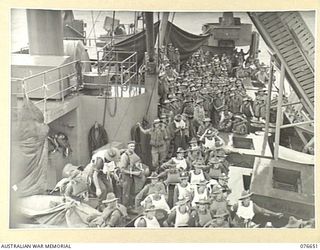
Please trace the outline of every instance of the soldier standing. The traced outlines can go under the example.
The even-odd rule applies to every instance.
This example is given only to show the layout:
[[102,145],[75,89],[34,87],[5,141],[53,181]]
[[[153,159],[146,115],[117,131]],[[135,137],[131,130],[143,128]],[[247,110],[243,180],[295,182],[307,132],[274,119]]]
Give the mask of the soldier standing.
[[149,129],[144,129],[142,128],[140,123],[138,123],[139,127],[142,132],[146,134],[150,134],[151,138],[150,139],[151,150],[152,160],[152,164],[154,169],[158,169],[158,168],[164,161],[166,157],[166,152],[168,135],[166,129],[159,123],[161,123],[160,119],[155,119],[153,123],[153,127]]
[[180,56],[179,49],[177,48],[175,48],[173,58],[174,65],[177,72],[180,72]]
[[144,175],[143,170],[140,166],[141,160],[139,156],[134,152],[135,146],[135,142],[131,140],[128,144],[127,149],[121,156],[120,164],[120,168],[122,175],[122,204],[128,208],[129,208],[130,204],[133,203],[133,196],[135,196],[135,193],[139,192],[141,190],[135,190],[135,185],[140,183],[139,182],[143,181],[141,177]]

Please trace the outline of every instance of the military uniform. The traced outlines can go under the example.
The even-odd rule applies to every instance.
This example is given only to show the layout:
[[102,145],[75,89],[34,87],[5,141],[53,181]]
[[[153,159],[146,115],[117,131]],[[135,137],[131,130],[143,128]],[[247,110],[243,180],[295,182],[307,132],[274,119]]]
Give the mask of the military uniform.
[[173,55],[173,64],[177,72],[180,72],[180,54],[177,48],[176,48]]
[[150,144],[151,146],[152,164],[155,169],[159,167],[165,159],[166,157],[166,147],[168,136],[166,130],[166,129],[160,127],[158,128],[154,128],[150,130]]
[[[90,187],[90,191],[93,193],[98,191],[100,189],[101,193],[99,197],[98,198],[102,200],[106,198],[107,193],[115,191],[113,189],[113,187],[112,176],[106,172],[104,170],[111,164],[115,166],[113,167],[116,167],[114,161],[117,158],[112,159],[108,157],[108,152],[112,152],[116,155],[113,156],[119,157],[117,154],[119,153],[117,149],[112,148],[112,149],[101,150],[97,152],[92,156],[91,163],[89,163],[86,167],[84,172],[86,173],[88,180],[92,183]],[[101,160],[101,164],[100,165],[99,160]],[[94,177],[96,176],[97,178]]]
[[174,53],[175,55],[174,47],[172,45],[168,45],[167,52],[168,58],[171,64],[172,62],[173,64],[174,58]]
[[229,108],[229,109],[232,113],[236,114],[234,113],[239,113],[242,105],[242,98],[240,94],[235,93],[233,97],[232,95],[232,99],[231,97],[228,104]]
[[198,227],[204,227],[208,222],[212,220],[212,215],[209,209],[207,209],[203,212],[198,211],[200,210],[196,210],[193,214],[195,222],[195,226]]
[[213,124],[216,125],[220,124],[219,123],[219,115],[226,103],[225,98],[221,95],[213,99],[212,107],[213,106],[212,112],[211,116],[212,115]]
[[167,195],[166,194],[166,188],[163,182],[157,181],[159,182],[155,183],[156,184],[150,183],[144,186],[144,188],[139,192],[135,198],[135,207],[137,208],[140,206],[140,202],[146,197],[151,194],[155,194],[153,193],[158,192],[161,194]]
[[90,227],[124,227],[125,225],[127,215],[128,216],[126,208],[122,205],[121,204],[117,204],[117,206],[113,208],[106,207],[103,211],[100,217],[98,217],[91,221],[89,224]]
[[230,226],[228,222],[226,221],[221,222],[223,223],[218,223],[217,220],[213,220],[208,227],[213,228],[230,228]]
[[183,213],[180,211],[179,206],[175,206],[171,211],[166,221],[167,225],[170,226],[173,224],[175,228],[183,227],[187,227],[192,225],[191,218],[192,220],[190,213],[190,209],[187,208],[187,209],[188,210]]
[[249,118],[253,117],[254,113],[253,112],[251,100],[250,102],[248,99],[244,99],[244,100],[241,107],[240,112],[246,116],[248,118]]
[[254,115],[256,118],[265,118],[266,112],[266,97],[265,93],[262,93],[262,91],[258,91],[258,94],[257,94],[255,99],[253,103],[253,107]]
[[221,117],[218,127],[219,130],[227,132],[230,132],[232,128],[232,113],[227,111],[221,114]]
[[141,190],[145,182],[145,177],[143,173],[142,174],[143,170],[138,168],[137,165],[141,160],[140,157],[133,152],[133,153],[126,150],[121,156],[120,167],[122,174],[122,204],[127,207],[131,204],[131,201],[135,195],[137,193]]
[[238,115],[234,116],[235,119],[233,123],[232,132],[238,134],[243,135],[248,134],[247,121],[246,119],[240,116],[236,116]]
[[195,105],[193,114],[194,118],[198,123],[199,125],[202,124],[203,121],[205,117],[205,111],[202,105]]

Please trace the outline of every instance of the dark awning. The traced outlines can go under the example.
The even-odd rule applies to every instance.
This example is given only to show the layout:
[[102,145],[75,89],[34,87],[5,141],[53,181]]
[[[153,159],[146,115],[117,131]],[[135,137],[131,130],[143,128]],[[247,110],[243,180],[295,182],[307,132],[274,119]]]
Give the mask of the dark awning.
[[[165,40],[165,44],[172,43],[174,47],[179,49],[181,62],[184,62],[196,51],[206,42],[210,35],[196,35],[186,32],[170,22],[169,21],[166,30]],[[144,30],[114,45],[115,49],[119,51],[136,51],[138,54],[138,64],[141,65],[146,51],[146,31]],[[154,24],[155,33],[154,31],[154,41],[155,43],[158,34],[159,28],[159,22]]]

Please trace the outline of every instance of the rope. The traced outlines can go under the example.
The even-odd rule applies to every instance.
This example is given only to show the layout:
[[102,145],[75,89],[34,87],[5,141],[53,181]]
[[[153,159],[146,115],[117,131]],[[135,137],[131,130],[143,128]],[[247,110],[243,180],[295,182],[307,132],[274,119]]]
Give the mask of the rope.
[[[115,94],[115,100],[113,112],[111,113],[110,107],[109,107],[107,98],[106,97],[104,105],[103,120],[103,127],[105,123],[106,111],[107,109],[108,111],[108,115],[109,113],[110,117],[114,117],[116,115],[117,109],[117,101],[118,95],[117,97],[118,89],[116,89]],[[114,29],[115,11],[113,11],[113,22],[112,22],[111,43],[113,46],[113,39],[114,41],[113,33]],[[107,77],[108,75],[107,82],[107,86],[111,86],[110,83],[110,77],[109,79],[111,67],[111,63],[110,63],[108,68],[108,72]],[[116,87],[118,88],[117,85]]]
[[[109,107],[111,105],[107,105],[107,109],[110,116],[110,117],[114,117],[116,115],[117,111],[117,100],[118,98],[116,94],[115,98],[114,105],[113,113],[111,113],[111,111]],[[107,103],[107,98],[106,101]]]
[[149,100],[147,108],[145,115],[146,116],[148,114],[151,103],[152,98],[154,93],[154,90],[156,86],[156,84],[154,84],[152,90]]
[[105,122],[106,112],[107,104],[106,99],[104,103],[103,117],[103,122],[102,123],[104,128]]
[[122,117],[117,129],[114,135],[114,139],[118,133],[118,132],[121,127],[122,123],[127,116],[128,110],[131,105],[132,101],[133,103],[134,98],[131,98],[130,102],[128,104],[125,112]]
[[[117,107],[117,100],[118,86],[116,86],[117,88],[115,92],[115,100],[113,112],[112,114],[109,106],[110,105],[107,105],[107,100],[106,98],[105,106],[106,104],[107,106],[107,108],[108,112],[111,117],[114,117],[116,115]],[[113,20],[112,24],[111,41],[112,46],[114,42],[114,25],[115,15],[115,11],[113,11]],[[108,77],[110,73],[111,65],[111,64],[109,64],[108,73]],[[106,84],[109,84],[109,76],[108,78],[108,83]]]

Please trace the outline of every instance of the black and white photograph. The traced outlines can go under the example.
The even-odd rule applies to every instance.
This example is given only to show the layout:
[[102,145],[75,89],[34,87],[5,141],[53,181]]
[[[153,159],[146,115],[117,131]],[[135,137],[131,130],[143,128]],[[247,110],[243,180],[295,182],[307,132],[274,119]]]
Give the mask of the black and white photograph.
[[153,229],[172,229],[174,233],[182,228],[195,228],[203,230],[228,229],[254,230],[295,229],[303,230],[316,228],[315,189],[315,50],[316,10],[260,11],[131,11],[86,9],[10,8],[10,95],[10,126],[9,229],[36,230],[85,228],[89,230],[112,228],[138,230],[142,228]]

